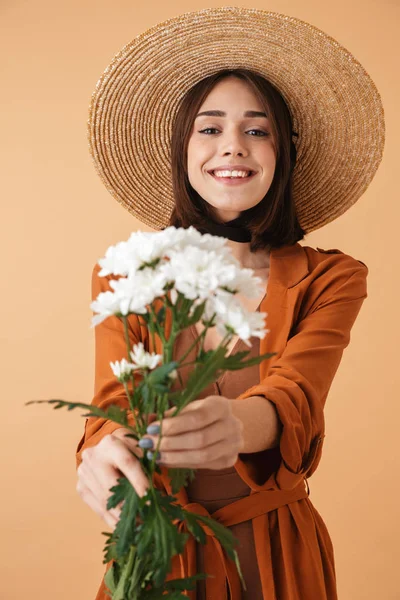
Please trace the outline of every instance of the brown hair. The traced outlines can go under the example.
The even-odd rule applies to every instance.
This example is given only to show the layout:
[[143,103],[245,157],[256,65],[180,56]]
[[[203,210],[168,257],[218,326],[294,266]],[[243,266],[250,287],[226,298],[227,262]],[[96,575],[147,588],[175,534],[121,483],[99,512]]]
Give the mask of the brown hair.
[[292,137],[292,121],[289,109],[281,95],[273,85],[261,75],[246,69],[224,69],[198,82],[186,93],[181,102],[172,127],[171,149],[172,180],[175,203],[169,222],[170,226],[186,228],[193,226],[207,231],[207,222],[211,220],[219,222],[214,207],[204,200],[189,183],[187,168],[187,149],[195,118],[201,105],[217,82],[229,76],[234,76],[247,82],[259,99],[269,117],[271,133],[275,144],[276,164],[273,180],[267,193],[257,205],[240,213],[252,235],[250,246],[252,252],[260,248],[278,248],[285,245],[291,245],[304,238],[305,232],[301,227],[298,220],[292,193],[292,172],[295,162],[295,156],[291,155]]

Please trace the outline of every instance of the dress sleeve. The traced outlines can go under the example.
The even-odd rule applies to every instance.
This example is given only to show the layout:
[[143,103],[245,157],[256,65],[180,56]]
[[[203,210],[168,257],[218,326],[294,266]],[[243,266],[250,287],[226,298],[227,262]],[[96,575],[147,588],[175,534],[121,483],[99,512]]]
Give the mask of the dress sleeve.
[[291,489],[297,485],[301,479],[310,477],[315,471],[321,458],[323,440],[325,436],[324,409],[326,399],[334,377],[339,366],[343,352],[349,343],[351,330],[367,294],[366,282],[368,269],[361,261],[356,261],[357,265],[351,269],[351,274],[346,270],[345,277],[336,270],[336,276],[332,273],[317,295],[313,292],[313,301],[306,311],[293,326],[286,345],[280,356],[271,364],[266,376],[255,386],[247,390],[238,397],[263,396],[273,403],[282,425],[279,446],[281,459],[278,470],[272,475],[279,489]]
[[[129,404],[124,387],[117,379],[111,368],[110,363],[127,357],[127,348],[123,323],[121,319],[115,316],[110,316],[94,327],[95,345],[95,368],[94,395],[91,404],[105,410],[112,404],[128,410]],[[99,417],[92,416],[86,419],[84,433],[76,448],[76,467],[78,468],[82,460],[82,453],[84,449],[96,445],[106,435],[111,433],[122,425]],[[99,277],[100,266],[96,262],[92,274],[92,302],[102,292],[113,291],[109,284],[110,279],[117,279],[114,275]],[[130,348],[141,341],[141,330],[137,315],[128,315],[128,325]],[[133,426],[136,422],[130,409],[128,415],[128,423]],[[136,371],[135,376],[135,384],[140,381],[141,377]],[[132,383],[127,386],[132,390]]]

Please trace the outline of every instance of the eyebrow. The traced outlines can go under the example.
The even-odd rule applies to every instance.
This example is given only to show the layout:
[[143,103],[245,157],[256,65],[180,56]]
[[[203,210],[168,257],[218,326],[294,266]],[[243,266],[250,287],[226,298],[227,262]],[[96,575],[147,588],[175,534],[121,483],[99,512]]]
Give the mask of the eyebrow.
[[[219,110],[207,110],[209,111],[204,111],[197,114],[196,118],[200,116],[209,116],[224,117],[228,115],[223,111]],[[264,118],[268,118],[267,114],[263,112],[250,110],[244,112],[243,116],[247,118],[258,118],[256,117]]]

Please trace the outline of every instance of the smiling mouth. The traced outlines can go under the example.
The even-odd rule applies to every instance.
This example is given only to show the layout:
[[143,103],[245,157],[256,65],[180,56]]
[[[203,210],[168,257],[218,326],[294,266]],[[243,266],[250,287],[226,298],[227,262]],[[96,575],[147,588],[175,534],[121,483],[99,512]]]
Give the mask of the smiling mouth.
[[208,175],[209,174],[216,179],[232,179],[230,180],[236,179],[240,180],[245,179],[249,179],[255,175],[257,173],[254,171],[249,171],[248,175],[244,176],[246,177],[240,176],[230,176],[226,177],[216,176],[214,172],[215,171],[208,171]]

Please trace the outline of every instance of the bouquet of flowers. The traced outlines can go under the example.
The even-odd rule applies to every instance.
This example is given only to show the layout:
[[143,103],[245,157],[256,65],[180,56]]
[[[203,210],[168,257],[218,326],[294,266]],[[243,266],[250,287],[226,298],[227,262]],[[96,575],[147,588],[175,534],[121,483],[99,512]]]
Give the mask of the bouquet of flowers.
[[[109,366],[124,387],[131,411],[135,418],[135,427],[128,425],[128,411],[113,404],[105,411],[91,404],[69,402],[56,399],[31,401],[26,404],[46,402],[54,405],[55,410],[62,407],[89,409],[82,417],[96,416],[116,422],[130,431],[128,435],[138,442],[146,433],[150,414],[156,414],[161,427],[159,444],[162,438],[162,422],[165,411],[173,409],[173,418],[225,370],[236,370],[259,363],[276,353],[265,354],[246,360],[247,351],[227,356],[227,347],[234,334],[250,346],[249,338],[254,335],[262,339],[269,330],[264,328],[267,313],[247,311],[234,296],[239,293],[253,298],[262,292],[261,282],[252,269],[242,268],[227,246],[225,238],[200,233],[195,229],[169,227],[157,232],[134,232],[127,241],[110,246],[98,263],[102,268],[98,276],[114,275],[119,279],[109,280],[112,291],[101,292],[90,306],[96,315],[92,317],[92,328],[113,314],[123,320],[128,355]],[[166,581],[173,556],[183,552],[189,533],[201,544],[206,544],[205,525],[211,529],[230,558],[235,561],[243,586],[245,586],[235,546],[237,541],[230,530],[211,518],[188,512],[176,502],[176,498],[154,487],[153,475],[161,470],[156,461],[159,443],[151,458],[144,453],[140,460],[142,469],[148,477],[150,485],[145,495],[140,497],[126,477],[119,478],[117,485],[111,488],[107,506],[108,511],[122,503],[120,518],[113,532],[101,532],[108,538],[105,545],[103,563],[113,562],[105,575],[105,582],[111,593],[112,600],[154,600],[158,599],[185,600],[184,590],[194,589],[197,578],[205,578],[205,574]],[[200,342],[200,347],[185,389],[172,393],[171,387],[185,358],[172,361],[174,342],[179,332],[201,320],[205,328],[195,343]],[[127,318],[132,314],[141,315],[153,340],[156,334],[162,340],[163,355],[147,352],[141,342],[130,348]],[[193,469],[174,468],[168,470],[173,495],[195,476]],[[204,351],[203,344],[207,329],[215,326],[223,339],[215,350]],[[165,335],[166,310],[171,311],[172,326],[168,340]],[[188,533],[178,531],[177,522],[185,521]],[[161,308],[155,311],[155,300],[161,300]],[[139,370],[140,378],[134,376]]]

